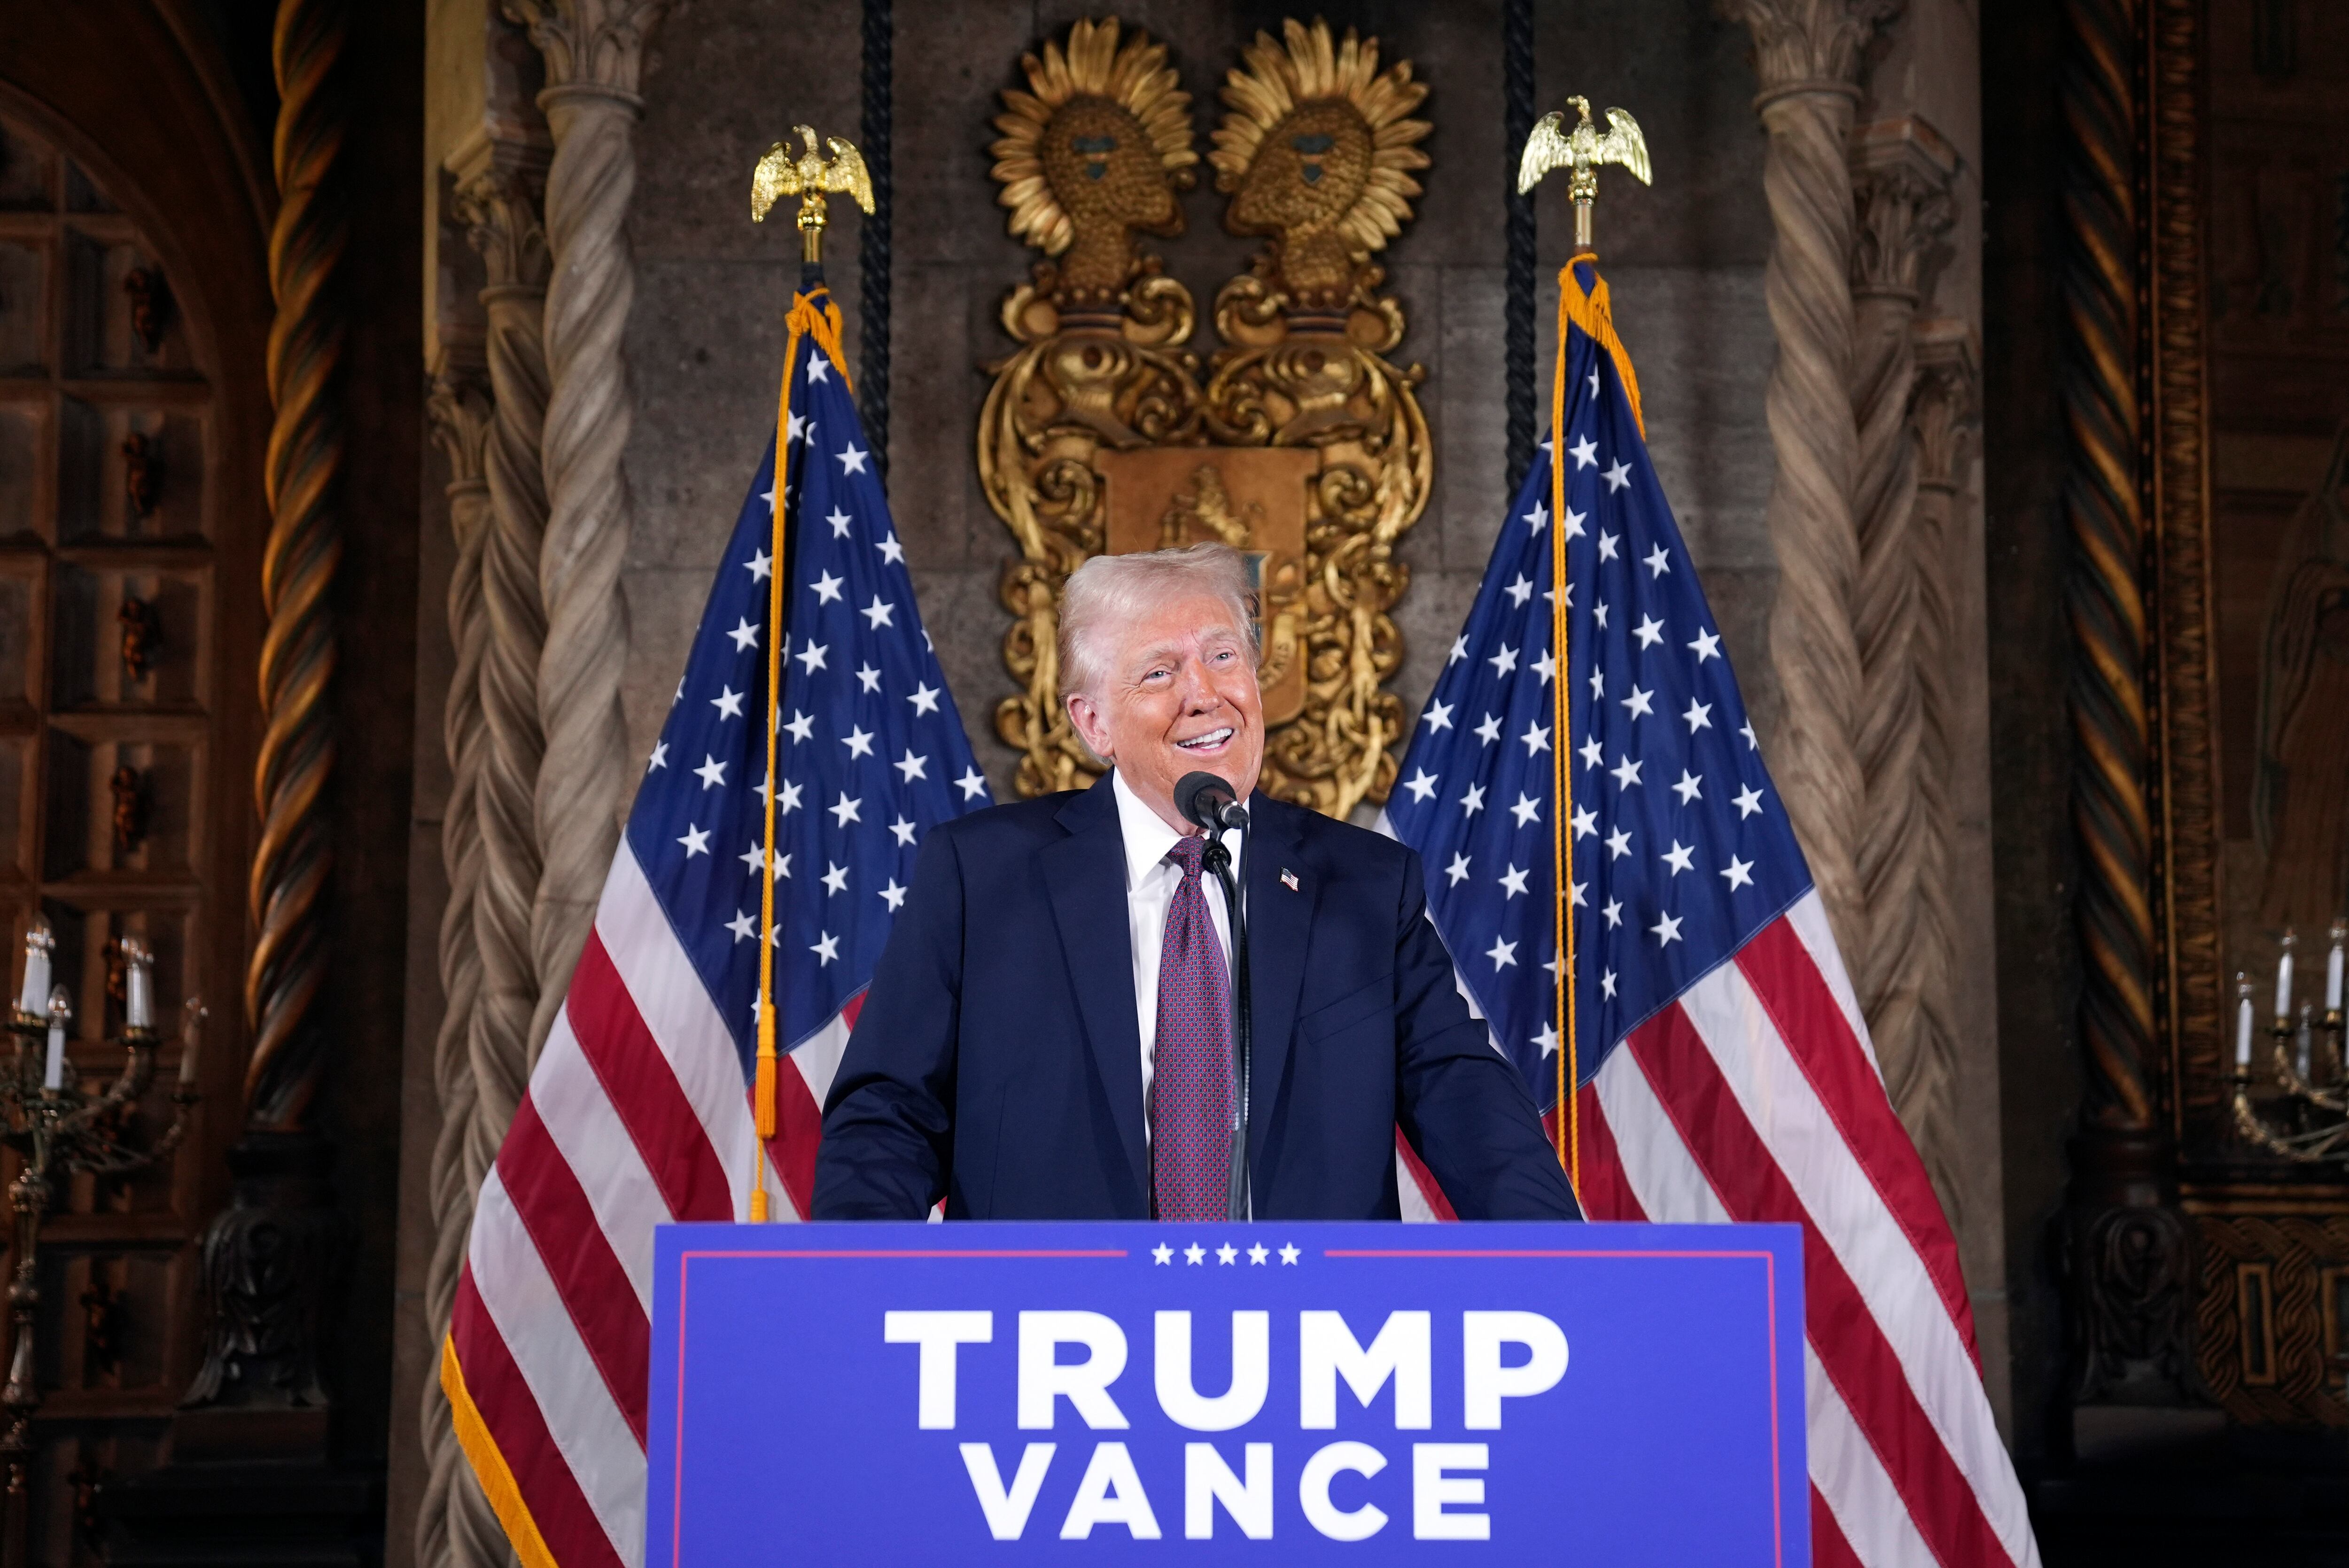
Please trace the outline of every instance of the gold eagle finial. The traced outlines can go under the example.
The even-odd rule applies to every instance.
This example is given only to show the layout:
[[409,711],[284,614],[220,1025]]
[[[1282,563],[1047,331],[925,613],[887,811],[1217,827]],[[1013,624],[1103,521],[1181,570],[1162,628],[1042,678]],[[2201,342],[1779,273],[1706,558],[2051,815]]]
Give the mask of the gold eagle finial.
[[1588,99],[1577,95],[1565,100],[1578,111],[1578,123],[1566,131],[1563,112],[1552,111],[1534,127],[1523,152],[1517,181],[1518,193],[1528,192],[1551,170],[1565,168],[1570,170],[1569,195],[1576,208],[1576,245],[1580,250],[1591,245],[1590,211],[1597,194],[1597,166],[1609,163],[1620,165],[1643,184],[1652,183],[1649,155],[1642,133],[1633,117],[1619,107],[1606,110],[1609,129],[1602,134],[1593,121]]
[[820,259],[821,234],[826,222],[825,196],[835,193],[849,195],[867,215],[875,210],[870,177],[857,148],[837,136],[823,140],[832,156],[820,153],[818,136],[812,127],[802,125],[793,128],[806,148],[795,160],[782,140],[771,145],[754,169],[751,198],[752,220],[761,222],[780,198],[797,194],[801,200],[796,223],[802,233],[804,257],[811,262]]

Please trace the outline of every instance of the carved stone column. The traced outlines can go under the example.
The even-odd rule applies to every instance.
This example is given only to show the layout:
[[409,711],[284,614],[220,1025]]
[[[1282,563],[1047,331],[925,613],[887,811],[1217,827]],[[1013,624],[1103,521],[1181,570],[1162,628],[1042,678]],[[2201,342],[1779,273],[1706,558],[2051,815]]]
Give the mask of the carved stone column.
[[546,746],[534,795],[542,866],[532,923],[538,995],[530,1034],[532,1059],[552,1023],[591,924],[636,771],[628,764],[620,690],[628,643],[626,604],[619,582],[633,512],[621,460],[633,414],[621,346],[633,295],[634,270],[624,228],[635,181],[635,129],[642,104],[636,91],[646,37],[666,7],[666,0],[505,0],[506,15],[525,26],[545,61],[547,87],[540,96],[554,144],[545,198],[545,228],[553,268],[544,304],[544,345],[549,383],[542,456],[549,512],[537,566],[547,625],[537,676],[538,711]]
[[1933,851],[1946,830],[1930,820],[1923,765],[1925,665],[1941,654],[1940,638],[1925,634],[1920,613],[1926,563],[1915,546],[1919,481],[1909,420],[1917,366],[1911,334],[1933,253],[1954,219],[1951,191],[1957,154],[1930,126],[1913,117],[1861,128],[1849,151],[1857,219],[1849,276],[1857,313],[1851,394],[1857,435],[1852,511],[1859,554],[1850,613],[1861,668],[1853,738],[1866,790],[1866,808],[1851,831],[1863,919],[1846,956],[1893,1100],[1922,1153],[1946,1210],[1955,1223],[1954,1071],[1947,1037],[1935,1037],[1926,994],[1929,974],[1947,968],[1949,932],[1930,919],[1926,889],[1940,873]]
[[1914,567],[1913,649],[1920,727],[1916,774],[1918,961],[1914,969],[1918,1003],[1909,1060],[1898,1075],[1886,1060],[1888,1085],[1897,1110],[1917,1142],[1954,1228],[1966,1189],[1958,1126],[1959,1039],[1955,1021],[1956,923],[1951,890],[1955,825],[1949,785],[1956,763],[1952,738],[1957,720],[1950,672],[1956,647],[1951,591],[1951,551],[1960,498],[1973,454],[1980,398],[1979,349],[1970,325],[1959,320],[1924,320],[1912,327],[1916,379],[1908,409],[1908,431],[1913,439],[1915,494],[1909,546]]
[[1848,279],[1855,206],[1847,155],[1864,44],[1899,0],[1722,0],[1723,12],[1748,26],[1761,91],[1754,102],[1769,137],[1764,181],[1775,231],[1764,290],[1779,350],[1764,405],[1776,459],[1767,520],[1781,569],[1771,628],[1772,656],[1785,696],[1771,765],[1839,944],[1847,955],[1862,952],[1865,903],[1857,869],[1856,829],[1866,810],[1867,789],[1857,744],[1864,680],[1852,607],[1861,568],[1852,496],[1859,438],[1851,397],[1855,311]]

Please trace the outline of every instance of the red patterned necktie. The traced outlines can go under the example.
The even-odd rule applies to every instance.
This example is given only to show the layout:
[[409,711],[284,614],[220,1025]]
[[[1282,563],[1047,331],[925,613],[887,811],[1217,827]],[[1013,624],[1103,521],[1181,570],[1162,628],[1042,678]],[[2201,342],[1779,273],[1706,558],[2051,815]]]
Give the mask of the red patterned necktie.
[[1154,1188],[1158,1220],[1196,1222],[1227,1220],[1233,1113],[1231,1005],[1227,963],[1201,885],[1205,837],[1192,834],[1178,841],[1167,856],[1183,872],[1166,915],[1158,975],[1157,1016],[1151,1094]]

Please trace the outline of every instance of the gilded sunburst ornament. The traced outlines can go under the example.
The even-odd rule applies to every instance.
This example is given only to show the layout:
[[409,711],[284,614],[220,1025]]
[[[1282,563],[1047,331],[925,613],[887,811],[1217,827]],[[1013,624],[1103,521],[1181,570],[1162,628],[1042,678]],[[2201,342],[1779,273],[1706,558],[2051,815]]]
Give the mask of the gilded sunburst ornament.
[[1176,192],[1189,190],[1195,180],[1189,95],[1180,90],[1164,45],[1137,31],[1121,40],[1121,23],[1113,18],[1077,21],[1063,45],[1050,42],[1020,61],[1030,89],[1007,88],[1001,95],[1006,110],[993,121],[1001,135],[989,149],[1010,233],[1057,260],[1047,289],[1064,304],[1112,305],[1143,263],[1132,240],[1136,232],[1171,237],[1183,232]]
[[1428,94],[1405,61],[1381,74],[1377,39],[1363,40],[1350,27],[1339,42],[1320,18],[1308,26],[1286,20],[1282,42],[1260,31],[1220,91],[1226,111],[1212,138],[1218,189],[1232,195],[1225,223],[1235,233],[1269,236],[1273,243],[1260,268],[1299,305],[1310,310],[1340,308],[1355,296],[1360,269],[1399,232],[1422,188],[1410,172],[1429,166],[1429,157],[1416,146],[1432,129],[1428,121],[1408,118]]

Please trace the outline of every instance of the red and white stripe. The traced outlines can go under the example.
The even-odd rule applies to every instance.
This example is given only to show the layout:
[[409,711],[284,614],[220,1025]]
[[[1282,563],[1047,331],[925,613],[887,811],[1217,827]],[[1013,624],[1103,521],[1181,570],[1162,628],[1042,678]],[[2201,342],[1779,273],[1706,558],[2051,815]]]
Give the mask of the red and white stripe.
[[[567,996],[479,1201],[442,1368],[468,1454],[527,1568],[637,1568],[643,1554],[646,1471],[644,1441],[654,1227],[665,1222],[747,1218],[756,1131],[735,1043],[623,839]],[[765,1178],[771,1214],[795,1220],[807,1211],[820,1108],[854,1021],[856,1004],[780,1064],[778,1137],[770,1141]]]
[[[1815,891],[1627,1037],[1580,1093],[1582,1200],[1592,1219],[1671,1222],[1784,1222],[1802,1223],[1806,1239],[1807,1435],[1817,1564],[2031,1566],[2039,1561],[2023,1496],[1982,1386],[1971,1317],[1951,1235],[1915,1150],[1886,1097],[1864,1024]],[[1405,1217],[1430,1218],[1440,1196],[1415,1161],[1403,1162]]]

